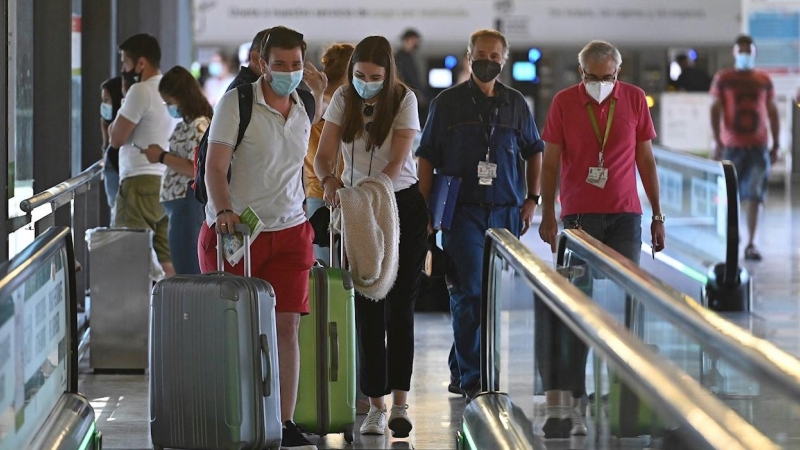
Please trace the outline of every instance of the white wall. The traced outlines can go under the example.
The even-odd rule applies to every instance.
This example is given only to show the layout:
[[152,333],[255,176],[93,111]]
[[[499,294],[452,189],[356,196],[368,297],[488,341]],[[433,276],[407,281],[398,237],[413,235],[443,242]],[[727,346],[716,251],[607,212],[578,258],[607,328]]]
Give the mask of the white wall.
[[371,34],[385,35],[394,44],[403,30],[412,26],[420,31],[425,42],[443,45],[464,44],[469,34],[479,28],[495,27],[498,20],[513,43],[582,45],[592,39],[603,38],[617,45],[666,44],[710,45],[730,42],[740,29],[741,0],[607,0],[599,1],[577,0],[352,0],[332,3],[328,0],[277,1],[265,0],[195,0],[195,38],[198,45],[236,45],[248,41],[261,29],[280,24],[294,28],[305,34],[308,42],[357,41]]
[[740,30],[741,3],[737,0],[605,0],[599,1],[577,0],[498,0],[495,7],[497,17],[503,17],[504,27],[510,37],[538,43],[557,44],[583,44],[593,39],[605,39],[619,46],[627,45],[670,44],[707,45],[731,42]]
[[284,25],[303,33],[307,42],[316,43],[326,43],[338,41],[357,42],[369,35],[384,35],[394,44],[405,29],[411,27],[420,31],[424,40],[440,43],[466,43],[468,35],[477,29],[492,27],[492,3],[488,0],[462,0],[458,1],[412,0],[391,1],[379,0],[349,0],[345,2],[331,2],[327,0],[308,0],[296,1],[235,0],[219,1],[195,0],[195,42],[199,45],[236,45],[251,40],[259,30],[277,25]]

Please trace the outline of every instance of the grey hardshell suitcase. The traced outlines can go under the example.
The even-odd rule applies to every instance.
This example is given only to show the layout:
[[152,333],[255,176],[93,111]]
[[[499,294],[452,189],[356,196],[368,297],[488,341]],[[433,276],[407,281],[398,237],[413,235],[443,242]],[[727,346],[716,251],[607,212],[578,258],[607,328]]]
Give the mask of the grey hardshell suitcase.
[[[275,321],[275,294],[269,283],[260,279],[250,278],[250,239],[248,226],[237,226],[235,230],[245,235],[245,278],[220,271],[201,275],[178,275],[158,282],[153,289],[151,302],[150,371],[150,408],[151,436],[154,448],[219,449],[233,450],[279,448],[282,435],[280,408],[277,343]],[[222,267],[221,241],[218,247],[218,267]]]

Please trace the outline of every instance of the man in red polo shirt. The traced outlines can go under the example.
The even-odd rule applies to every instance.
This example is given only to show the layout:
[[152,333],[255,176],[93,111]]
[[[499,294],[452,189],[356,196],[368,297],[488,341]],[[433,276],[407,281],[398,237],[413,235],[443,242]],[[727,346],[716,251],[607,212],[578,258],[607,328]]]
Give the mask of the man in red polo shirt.
[[[542,176],[542,222],[539,230],[540,236],[555,251],[557,234],[559,229],[555,214],[556,178],[560,166],[560,197],[564,227],[581,229],[638,264],[641,249],[641,206],[637,190],[636,173],[638,169],[654,214],[650,228],[654,251],[662,251],[665,244],[664,217],[660,208],[658,179],[651,141],[656,136],[644,93],[640,88],[617,80],[622,60],[619,50],[607,42],[593,41],[584,47],[578,55],[581,83],[563,90],[556,95],[549,110],[542,138],[545,142]],[[547,418],[544,426],[545,438],[562,438],[587,433],[582,417],[573,410],[578,399],[584,394],[586,347],[578,338],[557,340],[551,335],[537,340],[537,355],[548,405]],[[552,316],[549,329],[554,330],[562,325]],[[547,352],[554,345],[567,347],[564,352]]]
[[[779,148],[779,120],[774,98],[773,85],[767,73],[754,69],[756,49],[753,39],[746,35],[739,35],[736,40],[733,51],[735,62],[734,67],[720,70],[714,78],[710,92],[714,99],[711,110],[711,123],[716,145],[713,158],[731,160],[736,168],[740,198],[747,216],[748,240],[744,253],[745,260],[760,261],[762,256],[754,244],[760,208],[765,199],[768,175],[772,164],[777,161]],[[772,136],[772,147],[768,148],[769,140],[767,122]]]

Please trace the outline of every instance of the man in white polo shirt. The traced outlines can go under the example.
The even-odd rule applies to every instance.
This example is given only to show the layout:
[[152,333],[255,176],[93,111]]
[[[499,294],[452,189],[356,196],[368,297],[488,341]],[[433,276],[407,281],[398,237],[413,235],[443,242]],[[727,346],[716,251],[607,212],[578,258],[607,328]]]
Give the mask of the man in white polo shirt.
[[[295,90],[302,79],[306,46],[301,34],[284,27],[273,27],[265,38],[260,54],[261,78],[253,84],[253,105],[251,119],[240,144],[236,147],[239,123],[239,99],[237,90],[228,91],[217,105],[210,128],[205,176],[209,201],[206,207],[207,218],[201,230],[198,244],[201,272],[216,271],[217,226],[224,233],[230,232],[244,209],[250,206],[265,224],[265,229],[252,244],[252,276],[267,280],[273,287],[276,295],[276,319],[279,355],[281,416],[284,427],[281,448],[317,449],[302,434],[293,422],[299,375],[299,360],[298,331],[300,316],[309,313],[308,290],[309,271],[314,261],[312,242],[314,233],[304,214],[303,203],[304,197],[302,171],[310,134],[311,124],[303,103]],[[226,263],[226,271],[241,274],[243,264],[232,267]],[[231,170],[230,183],[227,178],[229,166]]]
[[151,164],[141,150],[154,143],[162,148],[169,148],[169,138],[174,128],[175,122],[170,116],[158,91],[158,86],[162,76],[160,69],[161,50],[156,38],[147,34],[137,34],[124,41],[119,47],[123,65],[121,75],[126,78],[130,86],[116,119],[109,127],[110,143],[112,147],[119,148],[119,166],[120,188],[116,198],[114,226],[143,229],[149,228],[154,232],[153,245],[166,276],[174,275],[167,235],[168,218],[159,199],[161,178],[166,166],[160,163]]

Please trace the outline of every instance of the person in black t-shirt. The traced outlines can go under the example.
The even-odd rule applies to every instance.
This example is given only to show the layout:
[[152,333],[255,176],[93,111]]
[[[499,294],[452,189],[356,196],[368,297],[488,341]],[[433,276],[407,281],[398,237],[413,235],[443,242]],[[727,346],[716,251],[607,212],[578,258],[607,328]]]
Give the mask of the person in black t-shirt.
[[693,62],[687,55],[681,54],[676,57],[676,61],[681,68],[681,74],[674,84],[678,91],[697,92],[708,92],[711,84],[711,78],[705,70],[694,67]]
[[244,84],[250,84],[256,82],[262,74],[259,64],[260,52],[264,37],[269,33],[270,29],[264,29],[256,34],[251,44],[248,56],[248,66],[241,66],[239,73],[226,89],[226,92]]
[[420,45],[421,35],[415,29],[409,28],[401,35],[401,47],[395,54],[395,63],[397,67],[397,74],[402,81],[413,90],[417,97],[420,119],[424,124],[427,114],[427,107],[428,103],[427,94],[427,87],[421,79],[414,53],[417,51]]

